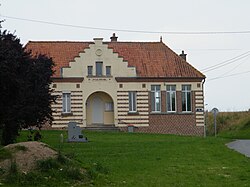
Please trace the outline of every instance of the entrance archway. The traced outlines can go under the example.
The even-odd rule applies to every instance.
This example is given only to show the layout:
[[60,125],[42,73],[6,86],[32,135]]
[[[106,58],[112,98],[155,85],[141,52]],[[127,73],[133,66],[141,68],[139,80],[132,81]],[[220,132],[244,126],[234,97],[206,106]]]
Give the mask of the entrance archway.
[[113,100],[111,97],[111,96],[104,92],[95,92],[89,96],[86,102],[86,125],[89,126],[93,126],[100,125],[98,126],[107,125],[114,125],[114,107]]

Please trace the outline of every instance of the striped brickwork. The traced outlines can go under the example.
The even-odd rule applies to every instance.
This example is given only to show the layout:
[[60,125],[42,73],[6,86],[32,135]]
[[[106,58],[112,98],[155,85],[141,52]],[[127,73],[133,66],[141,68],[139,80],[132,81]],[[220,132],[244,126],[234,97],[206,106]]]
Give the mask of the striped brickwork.
[[148,126],[149,124],[149,102],[148,98],[149,96],[147,91],[137,91],[136,93],[137,97],[136,95],[137,112],[133,113],[130,113],[129,110],[129,97],[128,95],[129,91],[118,91],[117,94],[117,102],[118,122],[118,126],[126,126],[132,124],[130,125],[143,126]]
[[67,127],[69,121],[75,121],[79,123],[80,124],[82,124],[83,116],[83,100],[82,91],[71,91],[71,113],[65,113],[65,115],[62,111],[62,91],[54,91],[53,94],[58,96],[58,97],[55,104],[52,104],[52,109],[54,110],[52,114],[54,119],[52,126],[54,128],[58,128]]

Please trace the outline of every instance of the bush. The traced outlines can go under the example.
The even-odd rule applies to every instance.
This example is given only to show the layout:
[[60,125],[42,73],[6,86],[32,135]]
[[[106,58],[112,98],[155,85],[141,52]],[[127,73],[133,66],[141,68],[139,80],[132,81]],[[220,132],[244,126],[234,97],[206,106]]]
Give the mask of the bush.
[[[220,112],[217,117],[217,131],[219,134],[230,133],[239,132],[239,136],[240,135],[240,131],[249,129],[250,127],[250,112]],[[209,113],[207,119],[207,134],[210,135],[214,135],[214,118],[212,113]]]
[[0,161],[3,160],[11,158],[12,156],[11,152],[3,148],[1,148],[0,151]]
[[36,131],[34,134],[34,141],[40,141],[42,138],[42,136],[39,131]]
[[17,145],[16,147],[15,145],[15,150],[20,151],[27,151],[29,149],[26,147],[21,145]]
[[60,168],[60,165],[56,159],[50,158],[49,159],[43,160],[38,161],[37,164],[39,170],[43,171],[47,171],[52,169],[56,169]]

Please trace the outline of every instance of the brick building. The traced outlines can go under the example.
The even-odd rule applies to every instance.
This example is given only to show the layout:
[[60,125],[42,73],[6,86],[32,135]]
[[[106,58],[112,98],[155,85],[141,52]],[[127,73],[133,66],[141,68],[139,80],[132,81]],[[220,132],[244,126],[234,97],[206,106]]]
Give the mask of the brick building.
[[66,127],[69,121],[77,121],[81,127],[92,128],[98,127],[107,128],[117,128],[126,131],[128,125],[135,126],[134,131],[141,132],[195,135],[202,135],[204,126],[204,115],[203,84],[205,80],[205,76],[189,64],[186,60],[186,56],[183,52],[180,56],[175,53],[162,42],[123,42],[117,41],[117,37],[114,34],[109,42],[104,42],[102,38],[95,38],[93,42],[72,42],[52,41],[48,42],[44,41],[30,41],[26,46],[26,50],[31,50],[33,54],[42,53],[52,58],[55,64],[55,73],[52,86],[54,90],[54,94],[59,96],[56,103],[52,105],[54,111],[53,115],[54,119],[52,127],[57,128]]

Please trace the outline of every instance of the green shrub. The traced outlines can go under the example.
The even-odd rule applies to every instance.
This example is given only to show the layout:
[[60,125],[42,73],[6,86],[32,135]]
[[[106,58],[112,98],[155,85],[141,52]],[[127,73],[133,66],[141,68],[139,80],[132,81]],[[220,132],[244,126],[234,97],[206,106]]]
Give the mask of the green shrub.
[[42,171],[47,171],[52,169],[56,169],[60,168],[60,165],[56,159],[50,158],[49,159],[43,160],[39,160],[37,163],[38,169]]
[[3,160],[7,159],[12,158],[12,156],[11,152],[6,149],[2,148],[0,150],[0,161]]
[[20,151],[27,151],[29,149],[27,147],[20,145],[16,145],[15,148],[15,150]]
[[38,131],[37,130],[34,134],[34,141],[40,141],[42,138],[42,136],[40,132]]
[[16,160],[11,160],[10,171],[8,171],[12,174],[17,174],[18,172],[18,168],[16,162]]
[[104,173],[104,175],[108,174],[108,169],[98,162],[97,163],[93,163],[93,165],[89,168],[88,173],[92,178],[95,178],[99,175],[103,175]]
[[57,161],[61,164],[67,164],[69,161],[70,160],[66,158],[61,152],[61,151],[58,152]]
[[6,178],[5,176],[5,181],[8,183],[17,183],[15,182],[19,181],[19,174],[16,162],[15,160],[11,160],[11,162],[9,170],[7,173]]
[[65,168],[66,170],[66,174],[67,178],[69,178],[75,180],[82,180],[83,178],[84,177],[79,168],[73,167],[67,167]]
[[[220,112],[217,116],[217,131],[220,135],[220,133],[230,132],[241,131],[242,129],[246,129],[250,128],[250,112]],[[207,120],[206,118],[207,124],[207,134],[210,135],[214,135],[214,117],[212,113],[208,113]]]

